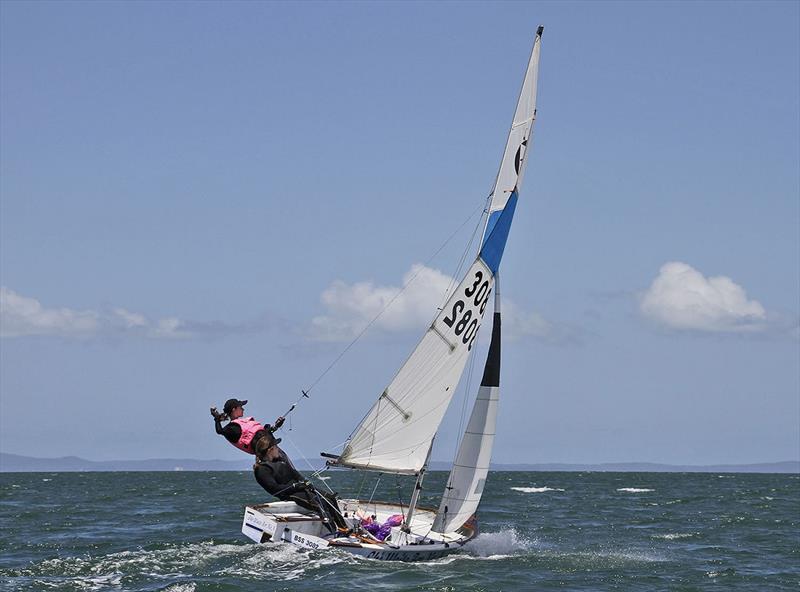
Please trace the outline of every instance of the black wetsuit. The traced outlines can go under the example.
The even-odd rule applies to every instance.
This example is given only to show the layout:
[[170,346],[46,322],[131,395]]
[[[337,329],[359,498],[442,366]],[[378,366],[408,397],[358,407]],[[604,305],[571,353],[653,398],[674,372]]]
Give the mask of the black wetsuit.
[[[219,418],[215,418],[215,429],[216,433],[224,436],[230,443],[234,444],[238,442],[242,433],[242,427],[236,423],[231,421],[223,427]],[[257,441],[265,436],[274,438],[273,433],[277,428],[265,423],[264,429],[256,432],[253,437],[249,446],[251,453],[255,453],[255,446]]]
[[283,501],[293,501],[302,507],[312,511],[329,520],[327,527],[334,533],[336,526],[346,528],[346,524],[338,511],[338,506],[335,495],[329,494],[316,490],[293,466],[281,449],[281,457],[277,460],[272,461],[258,460],[254,466],[254,474],[257,481],[266,491]]

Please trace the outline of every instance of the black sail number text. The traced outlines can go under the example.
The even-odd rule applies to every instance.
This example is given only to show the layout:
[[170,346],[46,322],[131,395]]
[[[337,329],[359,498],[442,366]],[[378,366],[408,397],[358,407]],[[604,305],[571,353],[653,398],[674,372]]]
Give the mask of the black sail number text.
[[474,277],[474,282],[463,291],[467,301],[460,299],[455,301],[450,312],[443,318],[443,323],[452,329],[456,336],[461,338],[462,343],[469,346],[467,351],[471,350],[480,325],[480,318],[484,313],[491,291],[489,279],[484,280],[484,272],[477,270]]
[[454,303],[452,311],[452,317],[444,317],[443,322],[448,326],[452,327],[458,315],[464,309],[465,303],[461,300],[459,300]]

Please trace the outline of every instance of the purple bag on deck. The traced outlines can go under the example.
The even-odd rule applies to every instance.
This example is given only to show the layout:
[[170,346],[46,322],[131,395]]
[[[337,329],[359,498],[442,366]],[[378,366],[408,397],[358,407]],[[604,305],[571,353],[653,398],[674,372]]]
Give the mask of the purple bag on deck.
[[403,516],[400,514],[396,514],[389,517],[384,523],[380,525],[376,522],[362,523],[363,528],[373,535],[378,540],[382,541],[389,535],[392,527],[399,526],[403,521]]
[[381,526],[375,535],[377,539],[382,541],[388,536],[391,531],[391,527],[399,526],[403,521],[403,516],[399,514],[391,515]]

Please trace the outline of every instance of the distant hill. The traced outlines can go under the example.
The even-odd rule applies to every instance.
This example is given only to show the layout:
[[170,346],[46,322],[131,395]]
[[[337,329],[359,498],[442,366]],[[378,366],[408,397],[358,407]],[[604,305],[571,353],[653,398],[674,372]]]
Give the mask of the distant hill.
[[182,459],[113,460],[109,461],[93,461],[73,456],[54,458],[37,458],[5,453],[0,453],[0,472],[86,472],[109,471],[243,471],[250,470],[252,466],[252,461],[245,458],[235,461]]
[[[93,461],[73,456],[57,458],[37,458],[0,452],[0,472],[71,472],[120,471],[251,471],[252,460],[244,457],[235,461],[184,459],[161,459]],[[744,473],[800,473],[800,461],[785,461],[781,462],[750,464],[703,465],[672,465],[652,463],[557,464],[510,464],[492,463],[492,470],[499,471],[580,472],[594,471],[601,472],[721,472]],[[449,470],[450,462],[433,461],[430,470]],[[295,460],[295,464],[302,470],[308,466],[304,459]],[[318,459],[308,459],[312,466],[319,468],[323,463]]]

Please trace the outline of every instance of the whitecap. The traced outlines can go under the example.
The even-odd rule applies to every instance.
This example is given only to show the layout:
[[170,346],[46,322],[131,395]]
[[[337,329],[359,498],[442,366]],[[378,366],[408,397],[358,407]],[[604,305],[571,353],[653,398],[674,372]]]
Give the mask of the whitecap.
[[606,566],[615,564],[619,565],[633,562],[636,563],[657,563],[667,561],[667,559],[654,553],[642,550],[636,550],[623,549],[619,550],[608,550],[588,551],[568,552],[558,551],[553,554],[557,557],[562,557],[571,559],[587,565],[601,565]]
[[498,532],[481,533],[464,547],[470,554],[487,559],[498,559],[507,557],[513,554],[526,551],[534,547],[536,542],[519,535],[515,529],[509,529]]
[[562,492],[566,490],[559,488],[551,488],[546,486],[544,487],[512,487],[509,489],[525,493],[542,493],[552,491],[558,491]]
[[668,540],[675,540],[679,539],[690,538],[694,536],[694,533],[668,533],[666,534],[653,535],[652,538]]
[[627,550],[625,551],[621,551],[602,553],[599,554],[600,556],[623,561],[642,562],[650,563],[651,562],[662,562],[667,560],[662,557],[647,551],[639,551]]
[[720,571],[712,571],[706,572],[706,576],[710,578],[717,578],[721,576],[729,576],[735,574],[735,570],[732,568],[728,568]]
[[53,480],[50,478],[43,478],[42,481],[45,482],[49,482]]
[[173,584],[165,588],[165,592],[195,592],[196,588],[196,584],[192,582],[187,583],[179,583]]
[[640,488],[627,487],[623,488],[619,488],[615,491],[631,493],[637,493],[652,492],[655,490],[648,488]]

